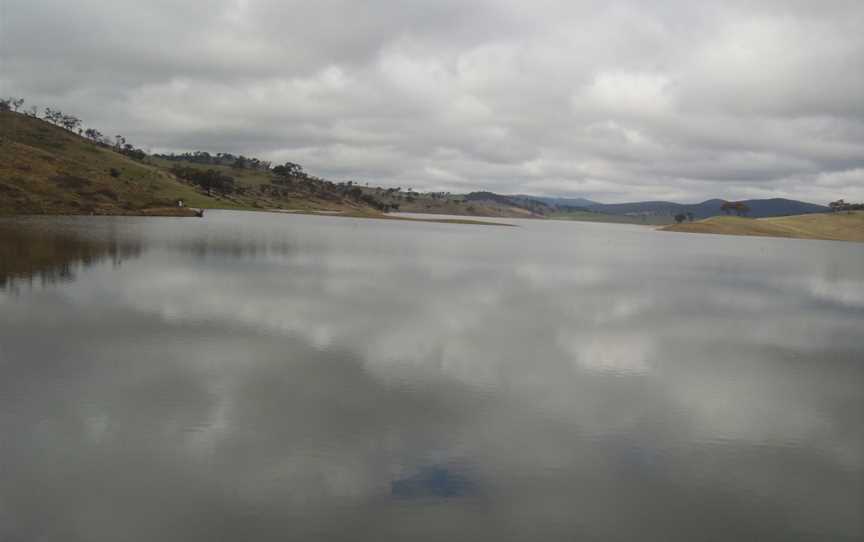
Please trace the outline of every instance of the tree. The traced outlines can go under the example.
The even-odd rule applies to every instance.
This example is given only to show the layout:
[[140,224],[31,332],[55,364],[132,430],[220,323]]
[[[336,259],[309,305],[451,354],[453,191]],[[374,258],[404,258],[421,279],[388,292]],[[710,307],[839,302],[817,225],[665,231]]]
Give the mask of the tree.
[[24,114],[30,117],[37,118],[38,116],[38,107],[34,105],[27,110]]
[[725,201],[721,206],[721,211],[728,215],[734,212],[739,216],[745,216],[750,212],[750,208],[743,202],[731,202]]
[[687,212],[686,214],[688,222],[693,222],[694,220],[694,214],[691,212]]
[[123,147],[118,151],[122,154],[131,158],[138,160],[142,160],[146,158],[146,154],[143,150],[135,148],[132,144],[124,143]]
[[59,124],[63,117],[63,113],[59,110],[55,110],[47,106],[44,111],[44,119],[56,125]]
[[214,159],[208,152],[204,151],[195,151],[190,159],[193,162],[206,164],[210,164],[214,163]]
[[17,112],[24,103],[24,99],[22,98],[8,97],[10,98],[0,99],[0,111],[13,111]]
[[275,175],[282,177],[299,177],[304,178],[307,176],[302,167],[298,164],[290,162],[287,162],[283,165],[275,166],[272,170]]
[[674,216],[674,220],[679,224],[683,222],[687,219],[686,215],[682,213],[680,213]]
[[191,182],[206,190],[208,194],[213,192],[226,193],[230,193],[236,191],[235,183],[233,178],[213,169],[209,169],[205,171],[191,167],[186,167],[176,166],[171,170],[176,176]]
[[855,203],[847,202],[843,199],[839,199],[839,200],[829,203],[829,208],[830,206],[832,212],[836,212],[845,211],[850,212],[856,210],[864,210],[864,203]]
[[840,199],[829,203],[829,206],[832,212],[836,212],[844,210],[846,208],[847,204],[844,199]]
[[75,131],[81,124],[81,120],[71,115],[62,115],[59,121],[62,126],[66,129],[70,131]]
[[91,128],[89,128],[84,131],[84,136],[89,139],[96,143],[101,143],[103,139],[103,134],[98,130]]

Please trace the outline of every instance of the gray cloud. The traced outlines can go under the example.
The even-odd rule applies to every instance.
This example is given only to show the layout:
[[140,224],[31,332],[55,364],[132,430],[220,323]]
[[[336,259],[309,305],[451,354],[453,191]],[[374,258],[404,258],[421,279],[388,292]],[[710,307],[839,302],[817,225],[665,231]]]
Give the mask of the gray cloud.
[[528,4],[517,0],[369,2],[331,1],[307,3],[266,0],[212,0],[207,2],[4,0],[0,4],[0,93],[26,96],[32,103],[72,110],[103,131],[126,134],[139,145],[154,150],[202,150],[242,152],[271,159],[299,161],[316,174],[425,189],[474,190],[587,196],[612,201],[641,198],[693,199],[784,196],[819,201],[837,198],[864,199],[864,100],[864,7],[860,2],[734,1],[712,6],[680,1],[658,3],[544,0]]

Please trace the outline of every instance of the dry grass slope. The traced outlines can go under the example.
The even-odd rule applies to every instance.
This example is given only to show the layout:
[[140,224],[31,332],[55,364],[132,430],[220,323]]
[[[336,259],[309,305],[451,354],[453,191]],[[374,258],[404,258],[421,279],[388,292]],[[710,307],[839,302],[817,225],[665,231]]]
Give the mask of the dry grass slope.
[[208,193],[202,189],[176,177],[170,169],[179,163],[149,157],[142,161],[133,159],[42,120],[11,112],[0,112],[0,214],[69,214],[189,216],[195,215],[190,209],[177,209],[176,200],[184,200],[186,207],[259,210],[282,209],[286,208],[313,211],[363,212],[380,215],[365,203],[346,199],[322,184],[300,183],[295,191],[276,189],[271,183],[272,175],[267,172],[234,169],[222,166],[201,166],[184,163],[178,164],[203,169],[216,169],[234,178],[239,189],[231,194]]
[[758,219],[722,216],[705,219],[697,222],[666,226],[661,230],[679,232],[755,236],[851,241],[864,242],[864,212],[823,213]]
[[184,199],[189,206],[198,207],[224,206],[190,186],[179,182],[170,174],[158,168],[133,160],[106,147],[98,146],[84,138],[41,120],[14,113],[0,112],[0,214],[141,214],[142,210],[173,207],[177,199]]

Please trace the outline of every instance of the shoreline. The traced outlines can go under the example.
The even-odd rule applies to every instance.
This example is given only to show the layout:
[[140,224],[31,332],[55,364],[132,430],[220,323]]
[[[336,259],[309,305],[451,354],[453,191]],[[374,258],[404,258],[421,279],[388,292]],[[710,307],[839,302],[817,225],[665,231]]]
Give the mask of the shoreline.
[[202,209],[187,207],[178,208],[174,207],[163,207],[159,208],[152,208],[142,209],[134,211],[130,210],[124,210],[116,212],[56,212],[34,213],[30,212],[24,213],[0,213],[0,218],[4,218],[24,216],[42,216],[46,217],[57,216],[89,216],[112,217],[118,216],[127,217],[161,217],[192,218],[201,217],[208,209]]
[[420,218],[396,216],[384,214],[372,214],[354,211],[286,209],[246,208],[203,208],[199,209],[188,207],[178,208],[168,207],[144,209],[136,211],[91,213],[76,212],[36,213],[0,213],[0,219],[15,217],[139,217],[166,218],[198,218],[206,215],[206,211],[231,211],[299,215],[388,220],[401,221],[488,226],[519,227],[514,224],[481,220],[446,218],[437,219],[433,218]]
[[270,210],[255,210],[259,212],[271,212],[283,214],[325,216],[336,217],[355,218],[389,220],[394,220],[414,222],[445,223],[451,224],[482,225],[513,227],[518,227],[517,225],[500,222],[462,218],[438,218],[415,217],[396,216],[384,213],[378,214],[373,214],[355,211],[327,210],[278,209]]

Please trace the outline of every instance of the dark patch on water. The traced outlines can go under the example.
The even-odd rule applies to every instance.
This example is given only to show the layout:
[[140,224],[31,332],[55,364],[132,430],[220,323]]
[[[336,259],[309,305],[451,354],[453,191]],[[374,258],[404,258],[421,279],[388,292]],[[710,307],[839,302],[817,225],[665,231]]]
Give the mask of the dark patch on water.
[[445,467],[434,466],[421,468],[418,472],[406,478],[391,482],[391,495],[396,498],[406,499],[419,498],[448,498],[463,497],[475,493],[475,484],[463,474],[455,472]]

